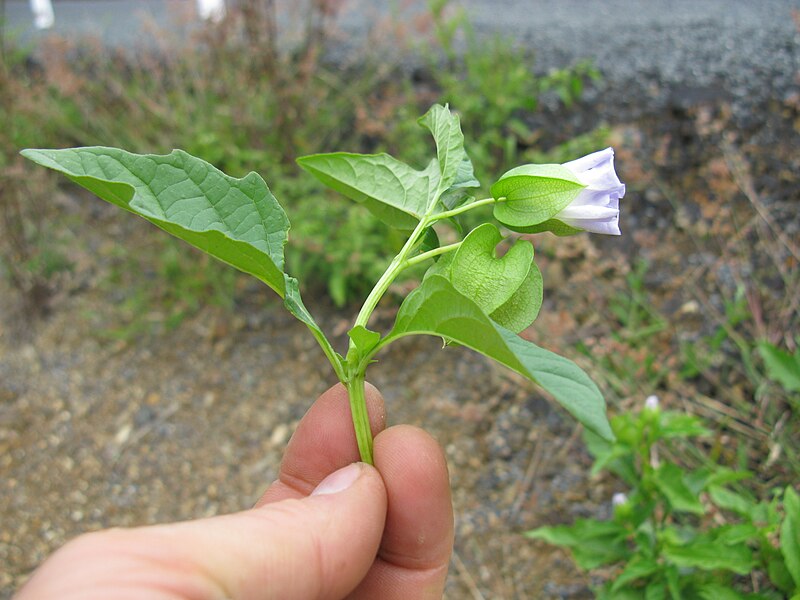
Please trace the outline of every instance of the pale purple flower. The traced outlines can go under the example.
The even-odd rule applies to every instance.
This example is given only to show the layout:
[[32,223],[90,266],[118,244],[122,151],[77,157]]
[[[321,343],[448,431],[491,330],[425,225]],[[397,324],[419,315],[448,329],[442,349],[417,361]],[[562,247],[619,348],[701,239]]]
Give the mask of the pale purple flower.
[[615,507],[623,505],[627,503],[628,501],[626,494],[622,493],[615,493],[612,498],[612,506]]
[[554,218],[576,228],[594,233],[613,235],[620,235],[619,222],[619,199],[625,195],[625,186],[619,179],[614,169],[614,152],[611,147],[563,164],[569,170],[586,186],[570,204],[554,216]]
[[653,411],[658,410],[659,406],[659,398],[655,395],[651,395],[646,398],[645,403],[645,409]]

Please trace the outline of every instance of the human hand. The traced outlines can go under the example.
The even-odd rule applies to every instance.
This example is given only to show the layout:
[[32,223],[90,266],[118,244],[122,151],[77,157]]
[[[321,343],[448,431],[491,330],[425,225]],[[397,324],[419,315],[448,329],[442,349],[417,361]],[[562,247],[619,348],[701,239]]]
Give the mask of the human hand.
[[446,464],[442,449],[425,431],[404,424],[386,429],[384,402],[375,388],[367,385],[367,402],[374,439],[374,468],[360,462],[345,389],[339,384],[323,394],[301,420],[286,449],[279,476],[253,508],[239,513],[180,523],[129,529],[113,529],[79,536],[50,557],[19,592],[16,600],[79,599],[262,599],[363,598],[387,600],[441,598],[453,545],[453,518]]

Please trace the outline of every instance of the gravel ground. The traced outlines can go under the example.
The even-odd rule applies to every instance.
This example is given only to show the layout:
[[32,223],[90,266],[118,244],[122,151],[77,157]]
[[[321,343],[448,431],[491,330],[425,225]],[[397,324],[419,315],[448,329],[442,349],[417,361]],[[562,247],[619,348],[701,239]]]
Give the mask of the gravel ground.
[[[48,321],[24,330],[6,309],[0,315],[0,563],[0,597],[7,598],[45,556],[76,534],[110,526],[129,526],[206,516],[248,508],[275,477],[286,440],[314,397],[334,382],[315,343],[301,326],[271,303],[240,307],[234,317],[206,309],[168,336],[126,344],[105,343],[90,334],[92,314],[110,299],[87,293],[65,301]],[[575,598],[587,597],[585,583],[561,552],[537,551],[518,534],[531,524],[534,508],[538,519],[599,512],[595,501],[605,502],[612,492],[600,484],[589,496],[583,490],[587,460],[574,434],[574,426],[523,382],[465,349],[443,351],[435,339],[412,339],[385,355],[370,376],[386,397],[390,423],[413,423],[430,431],[446,449],[453,483],[459,545],[448,588],[448,598],[464,598],[479,588],[493,590],[500,597],[537,597],[544,585]],[[342,329],[342,318],[322,314],[326,329]],[[562,457],[542,459],[544,449]]]
[[[464,8],[479,35],[508,34],[536,53],[537,69],[546,70],[591,57],[608,82],[608,90],[615,90],[620,102],[642,93],[649,95],[654,84],[664,92],[650,102],[668,103],[672,94],[688,96],[691,102],[697,94],[728,94],[742,103],[742,109],[751,108],[766,98],[781,98],[797,88],[796,74],[800,65],[797,0],[669,0],[606,0],[591,2],[584,0],[455,0],[450,4]],[[185,23],[192,13],[193,1],[131,0],[56,0],[56,33],[68,36],[84,33],[95,34],[111,44],[132,45],[141,41],[149,23],[175,18]],[[410,23],[427,7],[427,0],[387,1],[345,0],[336,24],[343,32],[340,55],[345,59],[350,51],[362,52],[366,38],[380,18],[390,15]],[[6,0],[8,27],[34,42],[46,34],[33,32],[27,0]],[[278,0],[278,6],[291,6],[302,14],[303,1]],[[288,29],[303,21],[285,20]]]

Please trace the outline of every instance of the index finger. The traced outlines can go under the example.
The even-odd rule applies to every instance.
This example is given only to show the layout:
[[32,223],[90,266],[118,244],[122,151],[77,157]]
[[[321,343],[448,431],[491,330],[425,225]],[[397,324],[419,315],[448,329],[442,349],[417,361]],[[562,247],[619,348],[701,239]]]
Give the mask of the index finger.
[[[337,384],[322,394],[302,418],[288,444],[279,471],[279,478],[270,486],[257,503],[255,507],[289,498],[298,498],[306,496],[329,474],[360,459],[350,411],[348,394],[343,384]],[[385,428],[386,414],[383,398],[375,387],[366,383],[366,401],[373,438]]]

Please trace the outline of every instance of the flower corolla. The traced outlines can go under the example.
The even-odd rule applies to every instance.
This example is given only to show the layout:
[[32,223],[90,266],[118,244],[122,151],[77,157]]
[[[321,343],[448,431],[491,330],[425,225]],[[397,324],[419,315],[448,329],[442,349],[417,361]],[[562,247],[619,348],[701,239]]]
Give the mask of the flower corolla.
[[614,152],[612,148],[608,148],[563,164],[585,187],[569,205],[556,214],[554,218],[572,227],[599,234],[620,235],[619,222],[619,200],[625,195],[625,186],[619,179],[614,169]]

